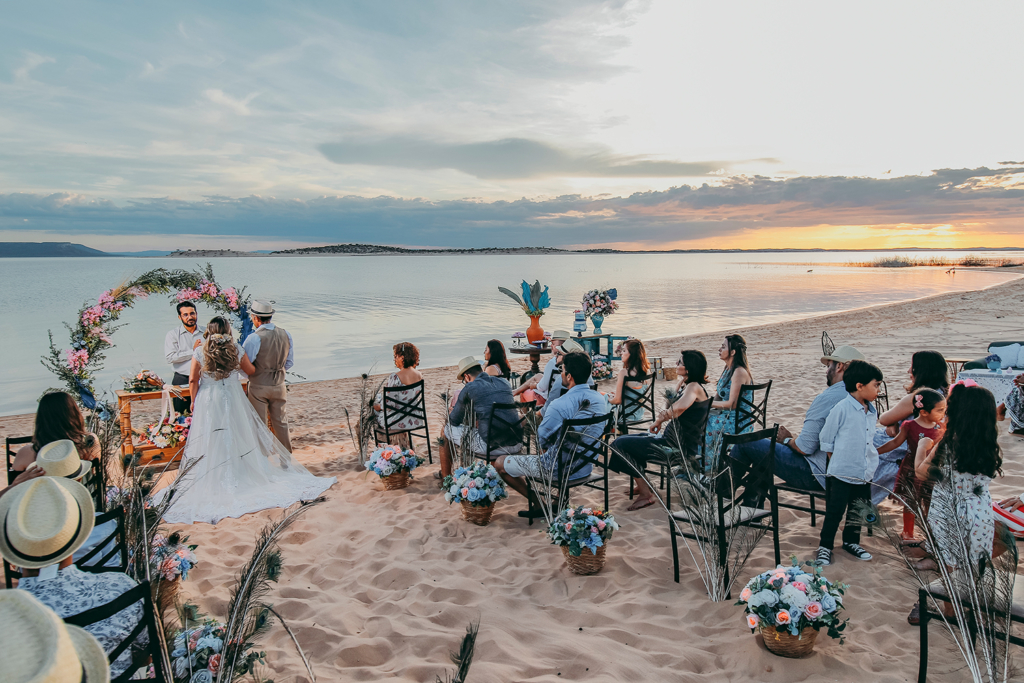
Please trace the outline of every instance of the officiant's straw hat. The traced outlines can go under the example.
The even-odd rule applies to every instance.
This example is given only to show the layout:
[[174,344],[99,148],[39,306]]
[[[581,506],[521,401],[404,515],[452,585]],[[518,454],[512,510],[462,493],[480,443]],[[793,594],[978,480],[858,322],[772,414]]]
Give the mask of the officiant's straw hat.
[[258,299],[253,301],[252,305],[250,307],[250,313],[261,316],[271,315],[275,312],[272,306],[273,302]]
[[551,335],[551,340],[568,340],[571,336],[570,332],[563,330],[555,330]]
[[109,683],[110,673],[106,654],[97,639],[82,628],[65,624],[55,613],[27,591],[19,590],[2,590],[0,594],[0,681],[15,683]]
[[821,362],[826,365],[831,361],[842,363],[848,363],[854,360],[865,360],[865,356],[855,348],[848,345],[837,347],[830,355],[822,356]]
[[470,356],[464,358],[459,362],[456,377],[459,378],[466,372],[474,366],[481,367],[481,363],[475,357]]
[[87,540],[94,525],[95,508],[88,490],[79,482],[69,479],[54,477],[41,477],[18,485],[0,498],[0,556],[17,566],[33,569],[55,564],[72,555]]
[[33,465],[42,468],[47,476],[60,477],[72,479],[78,479],[85,475],[92,467],[92,463],[81,459],[74,443],[70,440],[59,440],[45,445],[40,450]]
[[576,352],[585,352],[585,348],[573,339],[568,339],[561,345],[560,350],[561,354],[566,354]]

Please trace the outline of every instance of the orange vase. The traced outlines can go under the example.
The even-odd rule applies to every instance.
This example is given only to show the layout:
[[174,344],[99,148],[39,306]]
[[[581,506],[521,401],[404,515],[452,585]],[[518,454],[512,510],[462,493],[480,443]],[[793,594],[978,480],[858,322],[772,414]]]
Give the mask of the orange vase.
[[531,325],[527,328],[526,333],[528,342],[532,343],[543,340],[544,336],[544,331],[539,322],[541,316],[530,316],[531,321]]

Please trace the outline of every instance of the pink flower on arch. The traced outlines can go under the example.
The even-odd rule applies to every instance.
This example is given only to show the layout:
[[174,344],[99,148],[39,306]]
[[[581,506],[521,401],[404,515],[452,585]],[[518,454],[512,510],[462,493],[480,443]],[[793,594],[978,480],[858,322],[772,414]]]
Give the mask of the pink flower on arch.
[[68,366],[72,371],[76,373],[81,371],[89,361],[88,351],[84,349],[80,349],[78,350],[69,350],[65,352],[66,354]]
[[195,289],[189,288],[183,288],[177,293],[176,298],[178,302],[187,301],[195,301],[201,298],[200,292]]

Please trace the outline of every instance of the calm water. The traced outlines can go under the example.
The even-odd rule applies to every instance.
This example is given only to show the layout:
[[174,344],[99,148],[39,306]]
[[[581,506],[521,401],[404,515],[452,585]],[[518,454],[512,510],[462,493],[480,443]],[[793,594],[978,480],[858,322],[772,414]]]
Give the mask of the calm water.
[[[296,346],[296,372],[310,380],[352,376],[373,368],[379,372],[391,368],[391,345],[401,340],[417,343],[424,367],[451,365],[466,355],[481,354],[487,339],[498,338],[509,344],[511,333],[525,329],[529,320],[511,300],[497,291],[499,285],[518,291],[521,279],[538,280],[550,287],[551,307],[541,321],[545,329],[570,328],[580,297],[588,288],[618,288],[620,311],[606,320],[603,331],[646,339],[735,328],[966,289],[990,287],[1014,276],[996,272],[959,272],[952,277],[939,268],[874,269],[828,265],[871,260],[875,254],[667,254],[631,255],[302,257],[210,260],[221,286],[246,286],[254,296],[276,300],[275,322],[292,332]],[[63,322],[72,320],[80,306],[116,284],[154,268],[191,268],[198,264],[185,259],[100,258],[64,259],[0,259],[0,305],[5,323],[2,343],[5,371],[0,383],[0,415],[33,412],[36,398],[57,380],[38,362],[46,349],[48,329],[63,349],[69,341]],[[97,385],[98,390],[120,388],[120,377],[145,367],[168,379],[172,372],[162,353],[164,334],[178,323],[168,297],[155,296],[125,313]],[[201,323],[213,314],[200,309]]]

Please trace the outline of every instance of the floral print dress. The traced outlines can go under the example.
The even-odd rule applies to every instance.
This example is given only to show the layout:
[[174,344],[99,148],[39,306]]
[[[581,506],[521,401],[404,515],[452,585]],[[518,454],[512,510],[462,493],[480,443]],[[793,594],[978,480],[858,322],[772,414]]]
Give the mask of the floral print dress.
[[[391,433],[402,432],[423,427],[423,421],[416,417],[404,416],[390,427]],[[406,391],[388,394],[391,398],[406,403],[411,403],[419,397],[420,389],[411,389]],[[384,382],[383,387],[390,388],[404,386],[396,371],[390,375]],[[384,420],[384,412],[381,410],[376,413],[376,417],[380,430],[383,431],[385,425]],[[376,397],[376,404],[383,407],[383,390],[379,390]]]
[[[705,437],[706,467],[712,471],[719,458],[723,434],[734,434],[736,415],[736,409],[712,409],[709,415]],[[728,401],[730,393],[733,375],[733,368],[726,368],[719,379],[716,388],[716,394],[712,399],[718,401]],[[754,431],[754,423],[741,430],[741,434]],[[749,390],[746,397],[751,398]]]
[[934,537],[938,546],[936,556],[950,566],[957,567],[957,560],[965,554],[957,545],[965,541],[971,564],[976,567],[981,554],[992,554],[994,535],[994,520],[989,486],[991,479],[984,475],[963,473],[946,468],[946,474],[952,475],[935,484],[928,519]]

